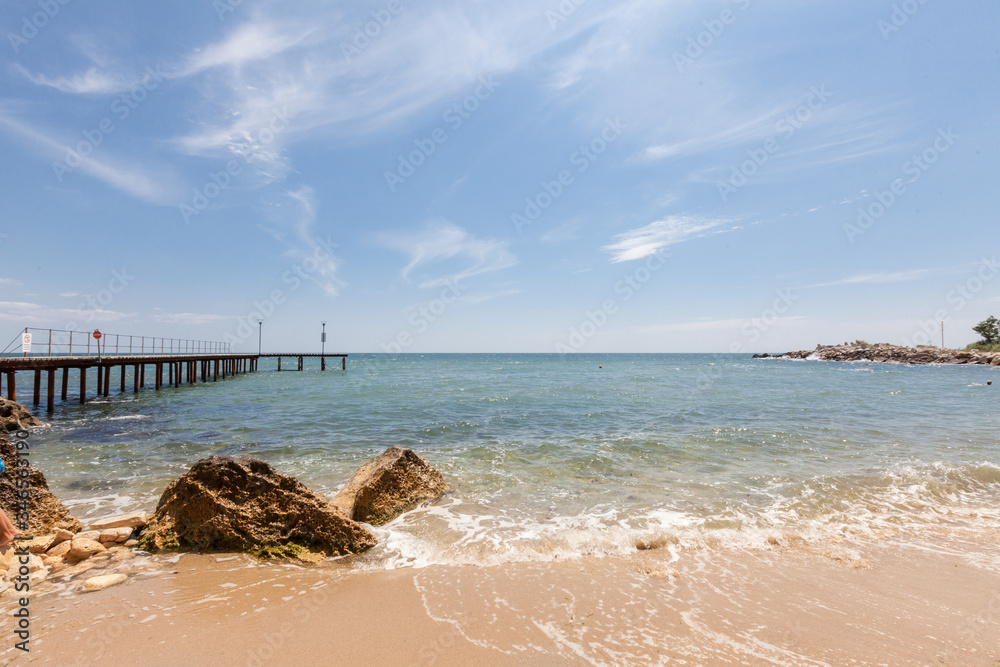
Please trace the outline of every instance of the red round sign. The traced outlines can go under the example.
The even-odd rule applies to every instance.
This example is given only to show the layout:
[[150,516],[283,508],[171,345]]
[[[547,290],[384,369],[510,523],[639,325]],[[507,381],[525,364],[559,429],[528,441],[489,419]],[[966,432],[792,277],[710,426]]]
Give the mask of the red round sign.
[[98,340],[102,337],[102,333],[98,330],[93,331],[93,337]]

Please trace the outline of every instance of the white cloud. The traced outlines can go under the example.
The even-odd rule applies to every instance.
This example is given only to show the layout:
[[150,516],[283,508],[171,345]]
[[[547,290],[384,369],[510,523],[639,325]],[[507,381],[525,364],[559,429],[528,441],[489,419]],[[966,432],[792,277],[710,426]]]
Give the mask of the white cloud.
[[95,95],[113,94],[130,88],[135,85],[136,81],[123,75],[102,70],[92,67],[82,74],[65,77],[50,78],[42,74],[33,74],[22,66],[15,64],[15,69],[29,80],[38,85],[50,87],[65,93]]
[[188,62],[176,76],[188,76],[216,67],[237,67],[254,61],[270,59],[300,43],[314,28],[304,28],[283,33],[270,21],[260,21],[243,24],[221,41],[197,51],[189,57]]
[[89,309],[85,310],[62,308],[52,308],[40,304],[28,302],[9,302],[0,302],[0,318],[6,319],[26,325],[62,326],[68,321],[74,321],[83,319],[89,322],[97,322],[101,323],[121,320],[135,316],[135,313],[127,313],[103,309]]
[[[477,238],[458,226],[445,220],[436,220],[429,223],[421,230],[415,232],[405,231],[379,236],[382,245],[409,255],[410,259],[400,272],[404,280],[411,281],[412,274],[422,272],[418,287],[425,288],[439,287],[450,283],[457,284],[470,277],[511,267],[517,263],[516,257],[508,251],[508,242]],[[428,276],[429,266],[445,262],[458,267],[443,275]],[[440,268],[430,273],[439,274]]]
[[613,254],[611,261],[615,263],[640,259],[650,256],[669,246],[725,230],[718,229],[729,220],[711,220],[690,216],[674,215],[651,223],[643,227],[628,231],[616,236],[616,242],[603,248]]
[[878,284],[908,282],[920,279],[934,273],[939,270],[933,269],[919,269],[915,270],[861,274],[830,282],[815,284],[806,287],[825,287],[854,284]]
[[330,237],[320,238],[315,229],[318,207],[312,188],[305,185],[296,190],[285,192],[277,207],[276,228],[265,228],[275,239],[283,243],[286,248],[283,255],[296,265],[295,275],[317,284],[329,297],[335,297],[346,284],[337,277],[337,259],[333,252],[335,245]]

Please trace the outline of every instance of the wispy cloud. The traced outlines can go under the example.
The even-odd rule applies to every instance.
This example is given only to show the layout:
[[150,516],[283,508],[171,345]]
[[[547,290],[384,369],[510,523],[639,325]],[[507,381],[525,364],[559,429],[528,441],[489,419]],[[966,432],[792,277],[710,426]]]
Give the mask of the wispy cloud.
[[[419,288],[430,288],[458,282],[474,276],[511,267],[517,263],[517,259],[508,249],[508,243],[504,241],[477,238],[460,227],[445,220],[435,220],[425,225],[424,229],[414,232],[403,231],[396,233],[380,235],[379,239],[382,245],[409,255],[409,261],[400,272],[404,279],[412,282],[414,273],[421,273]],[[457,268],[443,275],[429,276],[440,271],[430,271],[429,267],[441,263],[449,263]]]
[[40,304],[28,302],[7,302],[0,302],[0,317],[9,320],[27,325],[59,326],[65,322],[84,318],[88,321],[99,322],[111,322],[134,317],[136,313],[127,313],[104,309],[89,309],[85,310],[62,308],[53,308]]
[[42,74],[35,74],[30,72],[20,64],[13,67],[27,79],[38,85],[50,87],[65,93],[92,95],[102,95],[116,93],[132,87],[136,81],[119,73],[115,73],[93,67],[89,68],[83,73],[70,76],[50,78]]
[[[84,173],[128,194],[153,203],[170,205],[177,204],[179,189],[174,183],[174,177],[161,173],[154,174],[148,169],[138,164],[120,164],[111,158],[107,157],[98,158],[92,154],[87,156],[81,156],[78,169]],[[41,131],[21,121],[15,119],[0,112],[0,124],[20,138],[28,141],[39,148],[44,158],[55,161],[63,160],[69,151],[68,146],[50,137]]]
[[264,229],[286,247],[282,255],[298,267],[296,274],[316,284],[330,297],[335,297],[346,283],[337,277],[338,261],[333,253],[334,245],[330,237],[320,238],[316,230],[317,210],[318,206],[312,187],[302,185],[299,189],[283,192],[280,204],[276,207],[279,212],[276,216],[276,227]]
[[939,271],[938,269],[918,269],[903,271],[860,274],[834,281],[810,285],[806,287],[826,287],[856,284],[879,284],[909,282],[923,278]]
[[20,281],[15,279],[9,278],[0,278],[0,284],[18,286],[24,284]]
[[616,242],[603,248],[613,254],[611,261],[615,263],[641,259],[655,254],[666,247],[711,234],[729,230],[719,229],[731,221],[725,220],[711,220],[692,216],[674,215],[651,223],[645,226],[616,235]]

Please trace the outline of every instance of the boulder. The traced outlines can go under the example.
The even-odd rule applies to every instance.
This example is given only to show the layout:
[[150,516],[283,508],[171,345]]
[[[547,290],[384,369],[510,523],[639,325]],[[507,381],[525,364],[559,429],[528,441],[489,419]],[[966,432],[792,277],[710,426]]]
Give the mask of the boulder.
[[[71,542],[71,546],[69,550],[69,555],[73,558],[82,560],[106,551],[105,547],[95,540],[76,537]],[[53,556],[58,554],[49,554]]]
[[72,539],[86,539],[96,541],[100,541],[101,532],[96,530],[89,530],[80,532],[74,535]]
[[116,528],[138,528],[146,525],[150,516],[145,511],[137,511],[129,513],[122,514],[104,518],[90,523],[90,530],[101,531]]
[[71,539],[75,536],[72,532],[61,528],[58,528],[53,531],[52,535],[53,537],[52,546]]
[[140,537],[139,547],[151,551],[166,549],[192,549],[204,551],[235,551],[279,555],[295,555],[306,550],[334,555],[362,552],[378,543],[375,537],[361,525],[343,516],[322,497],[293,478],[276,472],[268,463],[257,459],[214,456],[199,461],[186,473],[169,485],[160,498],[156,511]]
[[[7,473],[0,475],[0,506],[23,535],[38,537],[47,535],[55,529],[63,529],[75,532],[81,529],[82,525],[49,490],[46,480],[40,469],[33,465],[26,466],[28,473],[26,478],[31,490],[31,496],[26,512],[19,507],[19,490],[16,486],[17,479],[26,479],[19,475],[17,448],[12,442],[0,436],[0,455],[7,469]],[[31,461],[31,455],[25,458]]]
[[91,592],[103,589],[120,584],[127,580],[127,576],[121,573],[113,574],[103,575],[90,578],[83,582],[82,589],[85,592]]
[[426,500],[436,499],[449,490],[442,475],[425,460],[409,449],[396,446],[388,449],[379,456],[362,466],[331,503],[355,521],[361,521],[374,525],[384,524]]
[[59,543],[52,547],[46,552],[49,557],[61,557],[68,554],[72,546],[72,542],[67,540]]
[[43,422],[32,416],[28,409],[16,402],[0,397],[0,433],[9,433],[20,430],[43,426]]

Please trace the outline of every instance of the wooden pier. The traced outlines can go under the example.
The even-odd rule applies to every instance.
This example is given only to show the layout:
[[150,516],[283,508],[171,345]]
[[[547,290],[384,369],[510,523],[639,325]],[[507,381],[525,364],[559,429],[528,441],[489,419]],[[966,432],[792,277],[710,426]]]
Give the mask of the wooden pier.
[[298,358],[298,371],[304,370],[304,358],[321,357],[321,370],[326,371],[326,358],[340,358],[342,370],[346,370],[347,354],[308,354],[304,353],[260,354],[166,354],[97,356],[50,356],[6,357],[0,358],[0,396],[5,388],[7,399],[17,401],[16,373],[33,373],[33,405],[40,405],[44,375],[46,410],[54,410],[57,387],[61,401],[66,401],[69,394],[70,370],[79,371],[79,403],[86,403],[88,392],[88,376],[96,369],[94,396],[109,396],[114,375],[118,375],[118,393],[125,393],[127,372],[131,368],[133,394],[146,387],[146,370],[150,368],[151,382],[156,392],[165,387],[179,387],[183,384],[214,382],[228,377],[258,371],[260,358],[277,358],[280,372],[282,357]]

